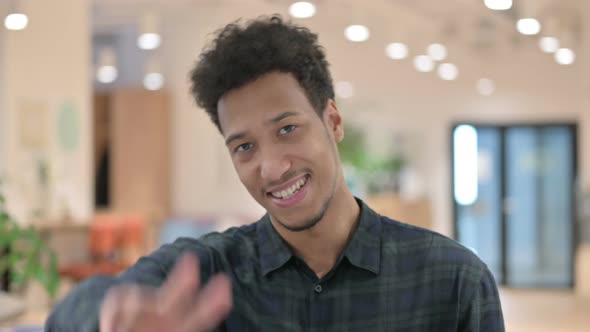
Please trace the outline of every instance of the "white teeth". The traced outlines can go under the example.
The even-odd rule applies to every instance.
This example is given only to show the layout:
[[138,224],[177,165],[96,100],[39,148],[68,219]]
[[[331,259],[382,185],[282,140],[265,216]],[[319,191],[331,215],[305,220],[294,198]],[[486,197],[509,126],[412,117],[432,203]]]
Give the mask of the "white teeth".
[[305,184],[306,180],[306,178],[300,180],[293,185],[291,187],[279,192],[274,192],[270,193],[276,198],[278,198],[285,199],[290,197],[294,194]]

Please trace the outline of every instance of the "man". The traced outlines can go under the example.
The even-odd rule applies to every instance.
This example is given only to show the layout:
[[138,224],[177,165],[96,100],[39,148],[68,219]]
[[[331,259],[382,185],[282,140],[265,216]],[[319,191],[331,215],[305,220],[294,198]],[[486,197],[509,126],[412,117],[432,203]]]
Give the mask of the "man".
[[199,239],[180,239],[139,260],[132,268],[115,278],[97,277],[83,283],[56,308],[46,324],[49,331],[191,331],[285,331],[504,331],[503,319],[497,290],[492,275],[481,261],[467,249],[438,234],[391,220],[374,212],[347,189],[336,146],[344,137],[342,118],[335,103],[332,82],[324,52],[313,33],[275,17],[254,20],[243,26],[237,23],[226,26],[200,58],[191,74],[192,92],[199,106],[205,109],[223,136],[239,178],[249,192],[269,213],[254,224],[207,235]]

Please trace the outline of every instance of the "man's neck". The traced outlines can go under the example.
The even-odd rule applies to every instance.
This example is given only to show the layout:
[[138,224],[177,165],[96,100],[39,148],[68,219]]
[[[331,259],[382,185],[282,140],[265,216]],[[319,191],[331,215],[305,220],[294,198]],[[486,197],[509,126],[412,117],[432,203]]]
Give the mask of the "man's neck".
[[320,278],[327,274],[334,266],[337,260],[345,248],[355,229],[358,223],[360,212],[360,208],[351,192],[346,187],[335,194],[323,218],[314,226],[308,230],[300,232],[293,232],[284,228],[279,225],[275,225],[275,228],[284,240],[289,244],[296,255],[303,259],[306,263],[315,273]]

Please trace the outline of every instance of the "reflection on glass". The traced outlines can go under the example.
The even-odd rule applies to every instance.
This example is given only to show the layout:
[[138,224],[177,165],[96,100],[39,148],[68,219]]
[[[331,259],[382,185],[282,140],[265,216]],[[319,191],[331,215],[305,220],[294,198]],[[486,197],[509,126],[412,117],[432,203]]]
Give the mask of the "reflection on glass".
[[460,125],[455,129],[454,136],[454,186],[454,194],[456,202],[461,205],[471,205],[477,200],[478,192],[478,164],[477,131],[473,126],[465,125]]

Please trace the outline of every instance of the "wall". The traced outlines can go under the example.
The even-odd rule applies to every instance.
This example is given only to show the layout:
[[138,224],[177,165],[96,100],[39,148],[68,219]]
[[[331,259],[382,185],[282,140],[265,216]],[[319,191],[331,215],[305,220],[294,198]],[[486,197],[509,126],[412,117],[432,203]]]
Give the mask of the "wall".
[[[91,134],[89,31],[88,0],[72,1],[66,0],[44,1],[19,1],[19,5],[29,17],[29,26],[23,31],[2,31],[0,73],[2,73],[3,92],[0,128],[2,135],[5,174],[8,182],[7,191],[9,208],[21,223],[31,222],[31,211],[36,204],[46,206],[48,218],[58,217],[67,211],[77,220],[85,220],[90,216],[92,199],[90,174],[92,170],[90,142]],[[35,158],[47,159],[49,167],[49,196],[35,190]],[[70,129],[61,140],[59,135],[61,126]],[[56,199],[47,200],[48,196]]]
[[[5,72],[0,70],[0,157],[0,180],[1,180],[5,171],[7,156],[6,158],[7,140],[7,132],[4,127],[7,122],[7,112],[5,102]],[[0,29],[0,67],[5,63],[4,58],[4,42],[6,30],[1,28]],[[0,14],[3,18],[6,10],[4,6],[0,5]]]

